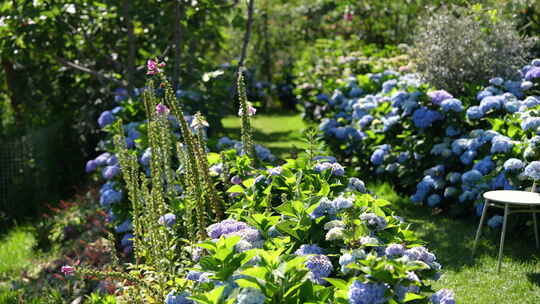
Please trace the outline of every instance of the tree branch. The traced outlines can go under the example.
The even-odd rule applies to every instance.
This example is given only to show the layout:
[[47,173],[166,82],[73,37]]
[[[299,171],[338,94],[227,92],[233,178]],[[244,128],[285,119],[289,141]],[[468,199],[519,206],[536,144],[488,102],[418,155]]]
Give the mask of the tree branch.
[[241,54],[238,64],[239,68],[243,66],[247,55],[247,50],[251,34],[252,29],[253,17],[254,4],[254,0],[249,0],[248,5],[248,17],[246,25],[246,31],[243,40],[243,42]]
[[73,62],[67,60],[63,58],[56,56],[55,59],[61,64],[67,67],[69,67],[76,70],[90,74],[102,80],[106,80],[114,83],[123,87],[127,87],[127,82],[123,81],[109,77],[101,73],[84,66],[82,66]]
[[131,8],[130,4],[131,0],[123,0],[123,10],[124,20],[126,24],[127,31],[128,45],[127,68],[128,93],[131,97],[133,95],[135,74],[136,70],[135,61],[136,52],[135,47],[135,40],[133,24],[130,13],[130,8]]
[[176,0],[175,7],[175,18],[174,20],[175,24],[174,39],[175,51],[174,58],[173,81],[173,89],[177,91],[180,75],[181,47],[182,47],[181,39],[182,37],[182,26],[181,21],[183,13],[184,8],[180,0]]

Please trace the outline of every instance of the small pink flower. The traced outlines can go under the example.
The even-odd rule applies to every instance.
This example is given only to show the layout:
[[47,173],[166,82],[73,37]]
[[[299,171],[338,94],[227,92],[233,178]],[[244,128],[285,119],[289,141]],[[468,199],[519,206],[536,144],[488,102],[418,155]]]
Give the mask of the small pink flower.
[[191,128],[192,128],[196,130],[205,128],[209,127],[209,123],[205,120],[197,116],[195,116],[192,121],[191,126],[190,124]]
[[156,105],[156,112],[160,115],[168,115],[170,112],[169,108],[166,106],[160,103]]
[[66,276],[70,276],[74,274],[75,273],[75,269],[71,266],[67,265],[65,265],[61,267],[61,272]]
[[352,20],[354,16],[352,13],[348,12],[346,12],[345,14],[344,12],[343,19],[346,21],[352,21]]
[[[253,116],[255,115],[257,110],[253,107],[251,103],[248,103],[247,106],[247,110],[248,116]],[[243,114],[242,107],[240,107],[238,114],[240,116],[244,115]]]
[[411,70],[410,66],[406,65],[404,66],[400,66],[399,68],[399,72],[409,72]]
[[158,64],[158,62],[151,59],[150,58],[147,62],[147,75],[154,75],[160,73],[161,71],[159,68],[160,64]]

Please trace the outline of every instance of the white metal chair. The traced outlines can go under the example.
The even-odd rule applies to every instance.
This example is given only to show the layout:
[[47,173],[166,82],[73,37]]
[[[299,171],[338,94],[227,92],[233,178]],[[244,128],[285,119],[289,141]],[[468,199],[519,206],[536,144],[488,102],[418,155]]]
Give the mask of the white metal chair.
[[[508,215],[515,213],[532,213],[533,217],[535,240],[536,238],[536,247],[539,248],[540,244],[537,224],[536,213],[540,211],[536,206],[540,206],[540,193],[523,191],[507,190],[499,190],[495,191],[490,191],[483,194],[485,202],[479,225],[477,231],[473,247],[472,256],[474,257],[476,250],[478,241],[481,235],[481,230],[486,216],[487,210],[491,207],[500,208],[504,209],[504,216],[500,242],[497,272],[500,272],[502,261],[502,257],[506,231]],[[533,185],[532,190],[536,189],[535,185]]]

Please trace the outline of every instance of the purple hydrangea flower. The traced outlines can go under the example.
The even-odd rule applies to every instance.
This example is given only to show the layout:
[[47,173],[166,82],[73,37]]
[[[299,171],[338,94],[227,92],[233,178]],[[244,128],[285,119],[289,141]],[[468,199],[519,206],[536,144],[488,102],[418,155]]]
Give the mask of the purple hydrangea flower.
[[454,298],[454,294],[451,290],[447,289],[442,289],[437,292],[431,296],[431,302],[434,304],[455,304],[456,302]]
[[390,244],[386,247],[385,251],[385,255],[386,255],[393,258],[402,256],[404,253],[404,249],[403,245],[399,244]]
[[242,179],[237,175],[236,175],[232,177],[230,181],[232,182],[230,183],[237,185],[242,183]]
[[99,116],[98,121],[99,127],[102,128],[113,123],[115,120],[114,116],[111,111],[105,111]]
[[438,90],[436,91],[432,91],[427,93],[427,94],[431,99],[432,103],[436,105],[441,105],[442,102],[448,99],[450,99],[454,97],[449,93],[444,90]]
[[121,191],[117,191],[111,188],[110,189],[106,189],[102,191],[100,191],[100,205],[104,207],[108,207],[112,204],[119,202],[122,200],[122,193]]
[[500,227],[503,223],[503,217],[499,215],[495,215],[488,220],[487,225],[492,228],[496,228]]
[[108,166],[103,169],[102,174],[103,178],[109,180],[113,178],[120,173],[120,169],[119,165],[110,165],[112,166]]
[[97,164],[95,160],[90,160],[86,163],[85,170],[88,173],[92,172],[96,170],[98,165]]
[[266,171],[270,174],[268,175],[274,176],[281,175],[282,171],[283,171],[282,167],[278,166],[279,167],[270,168]]
[[348,189],[357,191],[362,193],[366,193],[367,191],[364,182],[359,179],[355,177],[353,177],[349,179],[347,187]]
[[243,288],[239,294],[238,295],[235,303],[238,304],[262,304],[265,302],[266,298],[264,294],[258,289],[252,288]]
[[329,276],[333,270],[333,266],[330,260],[327,256],[323,255],[315,255],[307,258],[305,265],[310,271],[309,276],[310,274],[310,280],[315,283],[323,285],[327,282],[324,278]]
[[359,281],[355,280],[349,288],[348,297],[350,304],[381,304],[386,303],[388,299],[385,296],[385,292],[387,288],[384,284],[374,283],[363,283]]
[[294,254],[302,256],[306,255],[317,254],[323,254],[324,252],[324,250],[322,248],[315,244],[312,245],[308,244],[302,244],[294,253]]
[[540,161],[533,161],[526,167],[523,173],[526,176],[534,180],[540,180]]
[[230,233],[239,231],[250,227],[248,224],[243,222],[232,219],[228,219],[221,222],[210,225],[207,229],[208,235],[213,239],[218,239],[222,236]]
[[537,78],[540,78],[540,67],[535,67],[537,66],[533,67],[526,72],[525,77],[526,80],[531,81]]
[[168,213],[159,217],[158,222],[161,225],[167,225],[168,227],[172,227],[176,222],[176,215],[171,213]]
[[99,166],[101,166],[105,165],[108,159],[110,158],[111,154],[107,152],[106,152],[104,153],[103,153],[94,159],[95,163]]

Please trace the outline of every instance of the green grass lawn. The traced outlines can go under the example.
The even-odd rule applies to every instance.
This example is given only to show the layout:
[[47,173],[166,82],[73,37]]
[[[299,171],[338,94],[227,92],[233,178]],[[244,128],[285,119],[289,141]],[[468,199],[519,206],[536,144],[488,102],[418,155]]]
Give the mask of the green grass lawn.
[[[500,230],[485,229],[475,259],[471,259],[471,252],[479,218],[459,219],[452,219],[445,215],[433,215],[428,208],[412,206],[410,202],[396,194],[388,184],[369,186],[378,196],[391,201],[395,204],[398,215],[402,216],[412,225],[412,229],[418,233],[421,238],[427,242],[427,247],[435,253],[443,268],[443,277],[432,285],[437,289],[448,287],[455,291],[458,303],[473,304],[509,304],[540,303],[540,250],[535,249],[533,232],[509,230],[507,234],[504,253],[503,266],[500,274],[496,272]],[[512,222],[512,217],[509,217],[509,226]]]
[[28,228],[22,227],[15,227],[6,234],[7,235],[0,236],[0,280],[17,275],[33,262],[35,255],[33,248],[35,243],[35,238],[33,233]]
[[[294,147],[301,150],[304,146],[302,140],[302,132],[307,126],[303,121],[299,113],[273,113],[271,114],[258,114],[253,117],[252,123],[254,140],[256,144],[260,144],[268,148],[279,158],[285,158],[289,156]],[[227,116],[222,121],[224,129],[222,134],[240,140],[240,119],[236,116]]]

